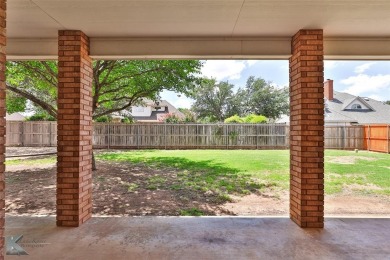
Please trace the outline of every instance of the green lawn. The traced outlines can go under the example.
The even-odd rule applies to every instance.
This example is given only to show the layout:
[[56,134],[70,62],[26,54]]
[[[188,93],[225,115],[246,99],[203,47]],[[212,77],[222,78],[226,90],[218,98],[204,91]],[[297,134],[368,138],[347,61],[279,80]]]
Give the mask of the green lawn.
[[[172,185],[171,189],[180,189],[184,187],[198,190],[218,192],[223,200],[229,200],[228,194],[245,194],[268,187],[278,189],[287,190],[289,183],[289,151],[284,150],[165,150],[138,150],[134,151],[112,152],[101,153],[96,157],[100,160],[120,161],[125,162],[145,164],[151,167],[169,167],[179,169],[178,180],[177,184]],[[335,194],[347,189],[353,192],[363,194],[383,194],[390,195],[390,155],[363,151],[356,152],[350,151],[326,150],[325,161],[325,193],[330,194]],[[163,178],[157,180],[150,178],[150,186],[156,188],[164,182]]]

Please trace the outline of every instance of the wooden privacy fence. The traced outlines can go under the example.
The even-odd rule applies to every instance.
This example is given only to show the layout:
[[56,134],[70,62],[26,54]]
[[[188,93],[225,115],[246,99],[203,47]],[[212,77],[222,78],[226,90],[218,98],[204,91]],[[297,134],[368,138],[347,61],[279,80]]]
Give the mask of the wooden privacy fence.
[[343,149],[350,150],[355,149],[364,150],[364,126],[325,126],[325,148],[330,149]]
[[[93,143],[95,148],[121,148],[144,149],[148,148],[165,149],[287,149],[289,145],[289,126],[282,124],[129,124],[107,123],[94,123]],[[57,133],[56,122],[31,122],[7,121],[7,127],[6,146],[56,146],[56,141]],[[333,149],[365,149],[365,141],[364,136],[366,132],[364,126],[325,126],[325,147]],[[373,139],[370,139],[372,145]]]
[[286,125],[268,124],[187,124],[94,124],[94,146],[98,148],[141,148],[178,149],[285,149],[288,145],[288,141],[286,137],[287,130]]
[[364,128],[364,148],[365,150],[381,152],[390,153],[390,125],[365,125]]
[[57,146],[57,122],[47,121],[35,121],[28,122],[18,121],[6,121],[6,146]]

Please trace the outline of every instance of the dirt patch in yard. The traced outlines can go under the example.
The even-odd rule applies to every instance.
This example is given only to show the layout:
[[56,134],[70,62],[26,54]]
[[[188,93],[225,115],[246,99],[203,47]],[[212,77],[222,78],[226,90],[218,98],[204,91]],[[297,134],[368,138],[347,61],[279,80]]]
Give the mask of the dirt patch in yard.
[[[165,167],[152,167],[142,164],[131,164],[123,162],[117,162],[97,161],[98,170],[93,175],[93,215],[126,216],[130,215],[137,216],[147,215],[168,216],[183,215],[183,211],[193,212],[193,209],[198,209],[205,215],[241,215],[245,216],[266,215],[288,215],[289,196],[287,191],[276,188],[265,188],[258,192],[253,192],[245,196],[230,196],[231,201],[225,201],[213,192],[187,189],[177,186],[177,177],[183,170]],[[6,210],[7,214],[24,215],[40,214],[45,215],[54,215],[56,200],[56,173],[55,162],[37,165],[7,165],[6,178]],[[332,215],[341,214],[390,214],[390,197],[380,195],[358,196],[348,193],[326,196],[325,201],[325,212]],[[375,189],[376,187],[363,187],[355,185],[349,189]]]
[[357,160],[361,160],[372,161],[378,160],[375,158],[360,156],[339,156],[335,157],[331,156],[329,160],[330,163],[345,164],[355,164]]

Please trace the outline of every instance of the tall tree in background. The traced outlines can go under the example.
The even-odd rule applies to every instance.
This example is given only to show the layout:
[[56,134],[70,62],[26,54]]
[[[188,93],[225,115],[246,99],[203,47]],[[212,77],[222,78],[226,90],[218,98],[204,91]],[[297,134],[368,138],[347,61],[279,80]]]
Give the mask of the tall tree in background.
[[279,88],[272,85],[271,82],[268,82],[261,78],[256,78],[252,76],[248,78],[246,83],[246,87],[238,90],[237,95],[239,99],[243,101],[241,108],[242,110],[240,114],[243,115],[254,114],[267,116],[265,117],[269,118],[276,119],[284,114],[288,114],[289,110],[289,91],[287,87]]
[[384,102],[388,105],[390,105],[390,100]]
[[200,86],[195,90],[194,97],[195,102],[192,106],[191,110],[195,112],[198,118],[209,118],[212,123],[216,121],[221,122],[226,118],[231,116],[235,114],[239,111],[235,97],[233,89],[234,85],[230,84],[227,82],[221,82],[217,83],[215,79],[210,79],[204,78]]
[[[163,90],[170,90],[189,95],[200,81],[199,74],[202,65],[200,61],[190,60],[155,60],[107,61],[98,60],[93,63],[93,119],[129,108],[138,102],[143,98],[148,98],[154,100],[158,98],[159,93]],[[58,76],[57,63],[53,61],[18,61],[18,62],[7,62],[7,90],[13,93],[15,96],[30,100],[33,104],[41,108],[56,119],[57,113],[57,96]]]
[[[199,82],[198,76],[202,65],[200,61],[190,60],[154,60],[144,61],[140,60],[124,61],[104,61],[100,60],[93,63],[93,98],[92,107],[94,119],[114,112],[118,112],[129,108],[144,98],[157,99],[159,94],[163,90],[170,90],[181,93],[190,94]],[[7,91],[12,92],[14,96],[30,100],[39,110],[43,110],[54,118],[57,118],[58,68],[57,63],[52,61],[20,61],[20,62],[7,62]],[[15,99],[9,99],[8,107],[19,107],[16,102],[21,100]],[[96,170],[94,155],[92,153],[92,169]]]

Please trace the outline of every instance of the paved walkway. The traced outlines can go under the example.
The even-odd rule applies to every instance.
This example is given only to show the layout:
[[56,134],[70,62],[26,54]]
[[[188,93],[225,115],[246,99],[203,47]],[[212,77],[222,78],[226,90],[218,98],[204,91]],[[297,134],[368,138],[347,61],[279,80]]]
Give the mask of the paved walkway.
[[327,218],[325,229],[301,229],[287,218],[256,218],[234,217],[139,217],[101,218],[95,217],[79,228],[60,228],[55,226],[55,219],[51,217],[12,217],[8,216],[6,220],[6,237],[24,235],[19,243],[29,255],[25,256],[7,256],[6,259],[118,259],[390,259],[390,219],[355,219]]

